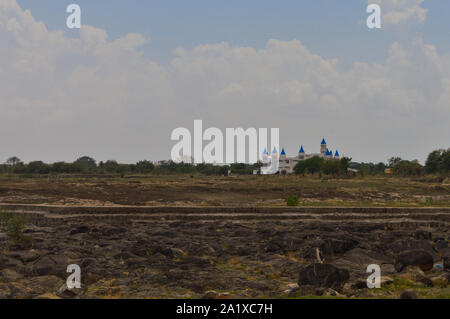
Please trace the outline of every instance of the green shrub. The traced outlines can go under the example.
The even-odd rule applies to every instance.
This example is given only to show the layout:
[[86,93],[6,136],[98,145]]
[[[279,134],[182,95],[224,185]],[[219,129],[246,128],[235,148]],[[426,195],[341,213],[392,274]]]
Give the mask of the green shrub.
[[3,213],[0,217],[0,224],[7,237],[8,241],[14,244],[23,244],[27,246],[31,245],[32,240],[30,236],[26,236],[24,233],[24,229],[28,219],[25,215],[16,214],[14,215],[5,214]]
[[284,201],[286,201],[286,205],[289,206],[298,206],[299,204],[299,196],[295,195],[291,195]]

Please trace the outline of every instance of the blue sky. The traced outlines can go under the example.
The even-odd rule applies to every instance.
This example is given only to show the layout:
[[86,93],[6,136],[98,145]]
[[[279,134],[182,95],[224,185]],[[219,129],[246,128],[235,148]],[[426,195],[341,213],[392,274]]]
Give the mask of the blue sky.
[[[143,48],[146,55],[162,63],[167,63],[173,57],[171,53],[177,47],[189,48],[206,43],[228,42],[233,46],[248,46],[261,49],[270,38],[288,41],[297,38],[312,51],[326,58],[338,58],[345,66],[357,61],[381,61],[385,59],[390,45],[406,34],[421,34],[428,42],[437,46],[441,53],[448,53],[450,49],[450,6],[444,1],[428,1],[421,5],[429,11],[426,23],[415,26],[406,31],[398,30],[390,32],[369,31],[365,25],[367,2],[360,0],[285,0],[281,1],[267,0],[231,0],[227,1],[207,0],[194,0],[190,1],[178,0],[156,1],[126,0],[79,0],[73,3],[80,4],[84,23],[106,30],[111,40],[132,32],[143,34],[150,42]],[[66,16],[65,9],[71,1],[51,0],[17,0],[23,9],[30,9],[35,19],[44,21],[50,30],[64,29]]]
[[[302,144],[307,152],[317,152],[324,136],[331,148],[358,161],[384,162],[392,156],[425,161],[427,154],[436,149],[450,147],[450,6],[447,0],[370,0],[381,5],[383,25],[382,30],[370,30],[365,26],[367,0],[299,0],[271,1],[266,0],[226,1],[201,0],[179,1],[101,0],[1,0],[0,5],[0,95],[0,136],[8,136],[20,126],[20,132],[0,143],[5,158],[15,155],[23,160],[70,161],[86,154],[100,160],[114,159],[123,162],[133,162],[143,159],[160,160],[169,158],[175,142],[170,140],[171,132],[178,127],[192,128],[194,119],[202,119],[205,128],[280,128],[280,145],[292,156]],[[68,30],[66,7],[73,2],[81,5],[83,26],[80,31]]]

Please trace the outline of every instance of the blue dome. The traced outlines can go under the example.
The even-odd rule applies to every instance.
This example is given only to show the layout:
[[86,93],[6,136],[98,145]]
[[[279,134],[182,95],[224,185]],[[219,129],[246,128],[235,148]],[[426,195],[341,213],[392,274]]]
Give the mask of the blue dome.
[[339,157],[340,156],[338,150],[337,149],[334,156],[336,157]]
[[323,139],[321,143],[321,145],[326,145],[326,142],[324,138]]
[[267,150],[267,148],[265,148],[263,154],[269,154]]
[[305,153],[302,145],[300,149],[299,152],[300,153]]
[[273,153],[277,153],[277,150],[275,146],[272,152]]
[[282,151],[280,155],[286,155],[284,148],[282,148]]

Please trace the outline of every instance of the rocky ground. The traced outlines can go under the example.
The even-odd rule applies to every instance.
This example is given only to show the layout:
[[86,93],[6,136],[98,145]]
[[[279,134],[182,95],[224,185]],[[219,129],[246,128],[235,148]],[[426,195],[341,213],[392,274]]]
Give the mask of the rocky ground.
[[[24,234],[32,241],[25,243],[12,243],[4,233],[0,233],[0,298],[255,298],[347,297],[370,298],[398,298],[403,292],[403,297],[450,298],[449,227],[444,225],[419,229],[413,224],[400,224],[395,228],[382,223],[335,221],[322,221],[245,220],[191,220],[168,221],[160,220],[67,220],[63,218],[59,221],[32,220],[27,223]],[[67,267],[70,263],[81,266],[82,289],[66,290]],[[366,279],[370,274],[365,271],[369,264],[381,265],[382,285],[381,289],[367,289]]]

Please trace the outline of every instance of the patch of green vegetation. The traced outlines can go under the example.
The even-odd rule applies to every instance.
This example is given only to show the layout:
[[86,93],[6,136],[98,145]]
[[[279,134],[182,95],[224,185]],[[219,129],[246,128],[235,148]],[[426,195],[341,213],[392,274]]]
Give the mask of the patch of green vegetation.
[[1,228],[5,233],[7,237],[8,241],[14,244],[21,244],[31,248],[32,244],[32,237],[24,234],[24,229],[28,219],[25,215],[19,214],[12,214],[0,213],[0,224]]
[[298,206],[299,204],[299,196],[295,195],[291,195],[287,197],[285,201],[287,206]]

